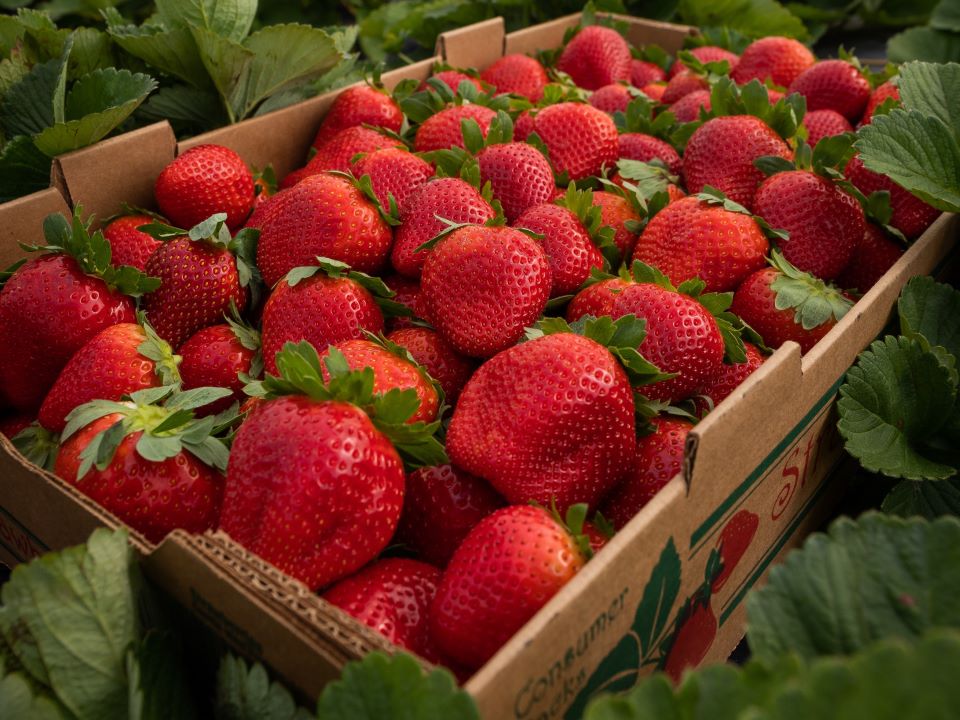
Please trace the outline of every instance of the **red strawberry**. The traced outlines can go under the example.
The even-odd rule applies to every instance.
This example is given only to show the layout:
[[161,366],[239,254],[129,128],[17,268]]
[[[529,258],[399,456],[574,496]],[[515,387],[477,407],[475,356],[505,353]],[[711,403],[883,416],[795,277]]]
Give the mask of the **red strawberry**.
[[642,88],[653,83],[664,81],[666,78],[666,74],[662,68],[654,63],[636,59],[632,59],[631,63],[630,84],[637,88]]
[[667,142],[653,136],[640,133],[624,133],[619,136],[619,157],[629,159],[646,162],[656,159],[664,163],[672,174],[679,174],[681,169],[681,159],[676,150]]
[[384,89],[365,84],[348,87],[338,95],[323,120],[313,142],[313,147],[318,148],[343,129],[367,124],[396,132],[400,132],[403,116],[398,104]]
[[557,62],[557,69],[569,75],[576,85],[588,90],[596,90],[600,87],[621,81],[629,81],[631,74],[631,54],[629,46],[622,36],[613,29],[595,25],[582,28],[565,46]]
[[724,292],[734,290],[743,279],[766,264],[765,256],[769,251],[769,242],[752,216],[727,210],[721,206],[702,201],[695,197],[687,197],[669,204],[647,224],[634,249],[633,258],[656,267],[666,275],[674,285],[698,277],[706,283],[706,290],[710,292]]
[[414,145],[416,152],[426,152],[451,148],[465,148],[461,127],[461,120],[472,119],[476,121],[485,137],[492,120],[496,117],[496,113],[488,107],[476,104],[465,104],[452,106],[442,110],[426,119],[417,130]]
[[604,165],[611,165],[617,160],[618,142],[617,129],[611,118],[601,110],[582,103],[562,102],[547,107],[539,111],[534,118],[534,130],[544,142],[549,152],[550,161],[558,174],[567,173],[571,180],[577,181],[592,175],[599,175]]
[[642,87],[642,92],[654,101],[661,102],[666,89],[666,83],[656,82],[658,83],[651,83]]
[[711,102],[711,92],[705,89],[695,91],[685,95],[671,105],[669,109],[675,116],[678,122],[685,123],[696,121],[700,119],[700,109],[710,112],[712,107]]
[[849,121],[842,115],[834,110],[828,109],[821,109],[806,113],[802,122],[808,133],[807,143],[813,148],[822,138],[841,134],[847,132],[852,132],[853,128]]
[[[387,288],[395,294],[392,300],[406,308],[416,317],[418,309],[418,301],[420,289],[420,284],[418,279],[407,278],[397,274],[382,279]],[[396,316],[388,319],[387,327],[392,329],[411,327],[411,317]]]
[[615,83],[599,88],[590,95],[589,100],[591,105],[609,114],[620,112],[625,112],[627,107],[634,97],[628,86],[620,83]]
[[[699,62],[704,64],[724,61],[728,63],[729,71],[732,72],[736,67],[739,61],[739,56],[723,48],[716,46],[702,46],[688,50]],[[683,62],[679,61],[674,63],[666,77],[672,78],[684,71],[686,67]]]
[[493,195],[501,204],[508,222],[512,223],[528,208],[550,201],[555,191],[553,172],[547,159],[535,148],[521,141],[502,144],[494,144],[483,149],[477,156],[482,183],[490,182]]
[[235,401],[242,402],[248,398],[243,392],[244,382],[240,377],[241,373],[255,378],[262,372],[262,359],[259,355],[260,337],[256,330],[231,321],[231,323],[211,326],[198,331],[180,348],[182,359],[180,370],[184,388],[189,389],[201,387],[222,387],[232,391],[232,395],[207,406],[198,415],[216,414],[225,410]]
[[649,421],[654,430],[637,441],[636,460],[629,473],[604,499],[600,512],[618,528],[624,527],[665,485],[682,471],[686,437],[693,424],[687,421],[658,415]]
[[899,88],[892,80],[888,80],[880,85],[872,92],[868,101],[861,120],[861,124],[869,124],[877,108],[886,100],[891,98],[899,102],[900,98]]
[[722,530],[718,542],[718,546],[722,565],[722,569],[712,582],[710,590],[714,593],[719,592],[748,548],[755,535],[759,525],[759,516],[745,509],[741,509],[730,518]]
[[[447,69],[435,73],[430,77],[444,82],[455,94],[461,82],[466,81],[474,85],[478,91],[483,91],[483,86],[479,80],[463,72],[452,69]],[[429,89],[430,85],[425,80],[417,89],[421,91]]]
[[[744,342],[744,347],[747,358],[746,362],[734,363],[724,363],[720,372],[713,380],[699,389],[697,404],[698,411],[705,412],[714,408],[735,390],[750,375],[761,366],[764,361],[764,357],[754,345],[748,342]],[[710,400],[709,405],[704,399]]]
[[614,242],[623,258],[629,257],[638,236],[627,227],[628,222],[639,222],[640,218],[637,212],[627,199],[617,194],[605,191],[594,191],[593,196],[593,204],[601,208],[601,223],[614,228]]
[[[350,172],[353,158],[359,154],[370,153],[387,148],[398,148],[405,149],[402,142],[369,128],[357,126],[347,128],[335,134],[322,145],[304,168],[304,175],[316,174],[326,171]],[[285,180],[284,186],[288,187],[293,186]]]
[[156,200],[161,212],[173,225],[190,228],[217,213],[227,212],[227,224],[232,230],[241,227],[252,209],[255,196],[254,191],[253,175],[237,153],[226,147],[207,144],[189,149],[166,166],[157,178],[155,185]]
[[407,350],[417,363],[422,366],[444,391],[446,404],[454,405],[462,389],[474,371],[476,365],[471,360],[462,356],[455,351],[452,346],[431,329],[420,327],[412,327],[393,331],[387,336],[388,340]]
[[844,270],[836,279],[836,284],[840,287],[865,293],[902,257],[904,250],[900,244],[890,238],[878,225],[868,222],[863,237],[857,246],[850,261]]
[[525,141],[530,134],[534,129],[534,115],[528,110],[524,110],[516,119],[514,123],[514,141]]
[[573,298],[568,306],[566,315],[567,321],[574,322],[588,315],[595,317],[599,317],[611,315],[614,302],[622,290],[632,284],[631,281],[620,278],[611,278],[593,284],[582,290]]
[[[303,167],[295,170],[287,174],[280,183],[278,189],[281,190],[293,187],[303,179],[316,174],[313,170],[307,167]],[[248,220],[247,226],[253,226],[253,214]]]
[[798,170],[778,173],[765,180],[758,189],[753,202],[754,211],[772,227],[789,231],[789,238],[778,243],[785,258],[799,269],[826,280],[834,279],[849,262],[865,231],[864,213],[859,203],[829,180],[808,171]]
[[[471,669],[479,668],[585,565],[589,551],[588,543],[568,530],[542,508],[527,506],[511,506],[497,511],[480,522],[470,533],[454,554],[443,576],[431,609],[431,633],[443,653]],[[572,530],[579,535],[580,527]]]
[[272,286],[294,267],[313,264],[317,256],[332,258],[346,263],[360,271],[374,273],[379,271],[385,263],[392,241],[391,229],[380,215],[374,203],[370,202],[356,186],[346,178],[327,174],[320,174],[303,180],[294,187],[281,192],[272,200],[260,226],[261,230],[257,253],[257,264],[267,285]]
[[11,440],[33,423],[33,419],[30,415],[24,414],[13,414],[11,415],[3,415],[0,419],[0,434]]
[[848,162],[844,171],[850,182],[866,195],[883,190],[890,192],[890,202],[892,213],[890,224],[899,230],[909,239],[917,238],[939,217],[940,211],[915,196],[885,176],[867,169],[857,154]]
[[440,178],[427,183],[409,197],[401,212],[400,221],[390,259],[394,268],[403,275],[414,278],[419,277],[430,251],[417,249],[447,228],[440,218],[457,223],[481,224],[494,218],[495,211],[474,186],[458,178]]
[[790,93],[799,93],[806,98],[808,111],[831,109],[838,112],[851,122],[857,122],[863,114],[871,93],[870,83],[856,67],[844,60],[825,60],[817,63],[803,72],[789,85]]
[[441,567],[445,567],[455,551],[469,533],[480,521],[505,504],[502,498],[484,481],[469,474],[450,464],[421,468],[408,475],[403,511],[395,540],[410,546],[422,559]]
[[693,133],[685,151],[683,165],[683,175],[687,191],[693,194],[701,192],[707,184],[720,190],[732,200],[750,209],[757,189],[766,176],[752,164],[761,156],[775,156],[792,160],[792,152],[784,141],[767,125],[759,118],[747,115],[711,118]]
[[774,36],[759,39],[750,44],[741,55],[738,63],[731,73],[732,79],[738,84],[743,85],[754,79],[764,82],[769,79],[776,85],[788,88],[794,79],[816,62],[814,55],[806,46],[793,39]]
[[718,624],[708,599],[697,596],[689,600],[680,612],[678,619],[678,628],[674,636],[665,661],[664,671],[675,683],[679,683],[686,668],[695,667],[704,659],[716,636]]
[[129,265],[136,268],[142,272],[150,255],[160,246],[162,242],[137,228],[154,222],[152,217],[140,214],[120,217],[110,222],[103,230],[104,237],[110,243],[112,254],[111,262],[115,266]]
[[660,100],[665,104],[672,105],[687,95],[699,91],[709,91],[709,85],[705,78],[687,71],[685,71],[672,78],[668,83]]
[[549,263],[552,280],[551,297],[574,293],[588,277],[592,268],[602,269],[604,262],[603,256],[577,215],[565,207],[550,203],[535,206],[525,211],[516,221],[515,227],[527,229],[544,236],[541,241]]
[[402,207],[409,196],[417,190],[433,176],[434,170],[430,164],[418,156],[404,149],[396,148],[385,148],[366,155],[355,164],[354,171],[356,177],[361,178],[365,175],[370,175],[373,190],[380,204],[385,211],[389,211],[391,207],[389,196],[393,196],[397,208]]
[[455,230],[439,241],[429,254],[423,268],[420,301],[424,316],[457,351],[471,357],[490,357],[513,344],[523,335],[524,328],[537,319],[547,304],[552,280],[547,256],[538,242],[519,231],[504,227],[467,226]]
[[546,71],[541,63],[535,59],[521,54],[510,54],[501,58],[484,70],[481,74],[483,81],[494,87],[498,94],[514,94],[522,96],[534,103],[539,102],[543,95],[548,79]]

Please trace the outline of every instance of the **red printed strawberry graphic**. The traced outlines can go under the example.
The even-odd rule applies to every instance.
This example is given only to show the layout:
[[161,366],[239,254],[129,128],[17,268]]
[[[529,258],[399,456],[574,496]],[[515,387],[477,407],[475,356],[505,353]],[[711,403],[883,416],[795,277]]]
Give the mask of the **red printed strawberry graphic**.
[[743,509],[732,516],[721,532],[718,544],[721,563],[720,573],[712,580],[711,589],[713,593],[719,592],[748,548],[756,533],[759,523],[759,515]]
[[678,616],[677,629],[667,655],[663,670],[675,682],[679,682],[685,669],[689,667],[696,667],[705,657],[715,638],[718,625],[717,620],[710,605],[709,595],[698,593],[689,600]]

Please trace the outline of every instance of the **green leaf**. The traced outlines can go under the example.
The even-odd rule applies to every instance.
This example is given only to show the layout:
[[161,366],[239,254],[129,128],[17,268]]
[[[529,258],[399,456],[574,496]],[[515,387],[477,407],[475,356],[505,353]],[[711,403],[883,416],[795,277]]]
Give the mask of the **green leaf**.
[[181,645],[177,637],[171,633],[154,632],[149,632],[137,647],[128,651],[127,660],[127,671],[129,686],[129,720],[165,720],[169,718],[188,720],[198,717],[197,710],[189,689],[184,669]]
[[960,5],[954,0],[941,0],[937,5],[930,18],[930,26],[936,29],[956,32],[960,30]]
[[231,123],[236,122],[244,117],[242,112],[246,102],[245,86],[247,73],[254,54],[238,42],[228,39],[202,27],[190,26],[190,30],[199,51],[199,57],[221,98]]
[[202,28],[237,42],[241,41],[247,36],[253,23],[257,9],[257,0],[156,0],[156,9],[162,21],[169,27],[183,27],[191,25]]
[[936,482],[903,480],[894,487],[883,500],[881,508],[885,513],[902,517],[920,516],[931,520],[944,515],[960,516],[960,479],[952,478]]
[[39,150],[31,137],[24,135],[19,135],[6,143],[0,156],[0,202],[5,202],[50,187],[51,158]]
[[183,448],[180,438],[176,436],[160,437],[144,432],[138,440],[136,444],[137,453],[145,460],[152,462],[161,462],[177,456]]
[[939,64],[912,62],[904,65],[900,70],[899,88],[902,103],[907,109],[916,110],[939,119],[946,125],[952,128],[955,136],[960,132],[960,63]]
[[197,45],[189,29],[181,28],[170,30],[146,26],[139,28],[135,26],[108,23],[108,32],[115,42],[128,53],[142,60],[150,66],[164,73],[174,76],[199,89],[210,88],[211,80],[202,61]]
[[390,657],[376,651],[368,655],[362,661],[349,663],[344,669],[341,679],[326,686],[318,701],[317,716],[319,720],[381,720],[386,717],[401,720],[432,720],[437,717],[446,720],[479,720],[479,713],[471,696],[459,688],[448,670],[438,669],[426,673],[412,657],[402,652]]
[[635,629],[640,639],[642,657],[648,657],[662,636],[669,620],[669,616],[680,589],[680,560],[672,537],[665,546],[646,586],[636,613]]
[[807,39],[808,33],[802,22],[779,3],[774,0],[714,0],[708,3],[691,0],[680,0],[678,7],[678,21],[697,26],[724,26],[750,37],[760,37],[768,35],[783,35],[800,39]]
[[932,346],[940,346],[956,358],[960,358],[960,292],[949,285],[937,282],[931,277],[920,276],[910,280],[904,288],[898,303],[898,309],[902,335],[916,339],[921,336]]
[[906,30],[890,38],[887,44],[887,56],[890,61],[896,63],[902,63],[913,60],[917,60],[938,63],[956,62],[960,60],[960,34],[940,31],[930,27],[914,27]]
[[61,57],[35,66],[26,77],[8,90],[0,107],[0,123],[8,136],[25,135],[34,135],[62,120],[68,56],[66,52]]
[[70,716],[56,701],[48,697],[36,694],[30,684],[21,673],[6,674],[0,681],[0,705],[6,718],[16,719],[21,718],[32,720],[69,720]]
[[776,293],[775,306],[778,310],[793,309],[795,315],[794,320],[806,330],[811,330],[832,319],[838,321],[842,319],[854,304],[834,287],[808,273],[801,271],[786,260],[778,250],[771,253],[771,265],[781,272],[769,287]]
[[217,720],[307,720],[312,716],[305,710],[298,707],[289,692],[279,683],[271,682],[264,667],[257,662],[251,667],[242,659],[233,655],[223,655],[217,675],[216,704],[214,716]]

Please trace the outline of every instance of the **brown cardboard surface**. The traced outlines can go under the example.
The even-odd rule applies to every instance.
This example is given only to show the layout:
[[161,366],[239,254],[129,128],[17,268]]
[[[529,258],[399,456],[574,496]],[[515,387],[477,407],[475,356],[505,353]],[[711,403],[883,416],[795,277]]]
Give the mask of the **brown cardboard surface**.
[[499,17],[465,27],[456,29],[440,34],[437,39],[436,51],[446,63],[454,67],[484,69],[504,55],[505,39],[505,24],[503,18]]
[[15,262],[30,255],[20,247],[19,243],[36,244],[44,244],[42,225],[44,218],[51,213],[59,212],[69,215],[69,207],[58,189],[51,187],[0,205],[0,269],[5,269]]

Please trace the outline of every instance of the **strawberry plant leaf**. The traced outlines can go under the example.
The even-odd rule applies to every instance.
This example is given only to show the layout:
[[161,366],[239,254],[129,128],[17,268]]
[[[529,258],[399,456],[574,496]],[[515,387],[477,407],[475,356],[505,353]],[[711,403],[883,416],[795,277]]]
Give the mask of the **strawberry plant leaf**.
[[116,10],[105,13],[108,34],[123,50],[161,72],[178,78],[197,90],[210,90],[212,86],[211,80],[205,68],[196,43],[189,29],[185,27],[170,29],[155,25],[136,26],[127,24]]
[[156,12],[167,27],[185,27],[191,25],[204,28],[234,41],[240,41],[247,36],[255,18],[258,3],[254,0],[156,0]]
[[32,137],[25,135],[19,135],[6,143],[0,155],[0,202],[7,202],[18,197],[49,187],[52,159],[37,147]]
[[800,270],[787,261],[779,251],[774,251],[771,255],[770,264],[782,273],[769,285],[776,294],[775,307],[779,310],[794,309],[795,315],[794,320],[806,330],[818,327],[832,318],[837,321],[841,320],[854,304],[836,288],[809,274]]
[[952,129],[955,136],[960,135],[960,63],[938,64],[919,62],[909,62],[901,67],[899,84],[901,101],[904,107],[935,117]]
[[881,508],[884,513],[906,518],[917,516],[932,519],[945,515],[960,516],[960,479],[953,478],[936,482],[903,480],[894,487],[883,500]]
[[68,39],[64,46],[61,56],[35,66],[26,76],[7,91],[0,106],[0,124],[7,135],[11,137],[21,135],[33,136],[58,122],[64,122],[64,102],[69,54],[73,41]]
[[916,339],[923,338],[930,347],[939,346],[955,358],[960,358],[960,292],[948,285],[937,282],[929,277],[917,277],[910,280],[904,288],[897,304],[902,335]]
[[35,422],[30,425],[13,437],[11,441],[14,446],[27,460],[40,467],[53,472],[59,446],[59,437],[44,428]]
[[216,703],[214,717],[218,720],[308,720],[313,716],[304,709],[298,707],[289,692],[279,682],[271,681],[263,665],[256,663],[250,666],[242,658],[229,654],[222,657],[217,675]]
[[150,631],[136,648],[132,648],[127,652],[126,667],[129,686],[128,707],[128,720],[162,720],[173,717],[192,720],[198,716],[183,670],[181,645],[176,635],[170,632]]
[[56,700],[36,692],[24,675],[20,673],[4,674],[0,680],[0,705],[3,709],[6,717],[15,718],[29,718],[33,720],[70,720],[70,715]]

